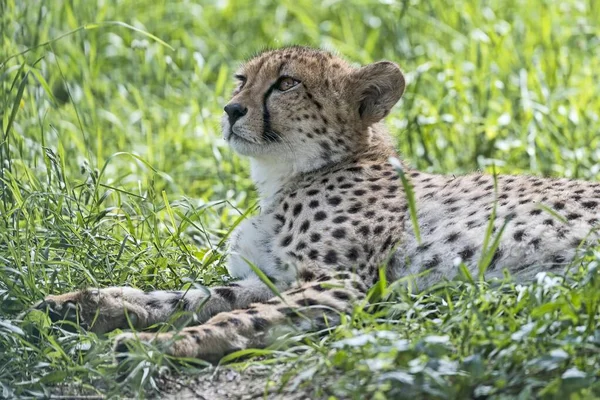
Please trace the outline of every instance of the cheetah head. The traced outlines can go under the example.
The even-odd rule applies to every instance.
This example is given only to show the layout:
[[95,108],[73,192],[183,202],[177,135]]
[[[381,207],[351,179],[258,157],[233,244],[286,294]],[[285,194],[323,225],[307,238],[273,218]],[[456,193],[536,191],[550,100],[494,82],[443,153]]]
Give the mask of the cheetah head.
[[364,148],[368,143],[371,126],[384,118],[402,95],[405,87],[404,77],[398,65],[388,61],[382,61],[359,68],[353,67],[344,60],[328,52],[304,47],[291,47],[264,52],[246,62],[236,74],[238,84],[229,103],[225,107],[222,124],[224,138],[237,153],[259,159],[275,159],[318,167],[343,158]]

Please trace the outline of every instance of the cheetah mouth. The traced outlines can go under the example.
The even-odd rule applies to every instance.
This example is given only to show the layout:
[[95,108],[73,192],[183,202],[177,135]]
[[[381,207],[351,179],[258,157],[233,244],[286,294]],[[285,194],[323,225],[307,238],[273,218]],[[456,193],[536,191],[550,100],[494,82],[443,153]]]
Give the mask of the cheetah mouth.
[[247,144],[255,145],[256,143],[248,139],[237,133],[231,129],[230,129],[227,141],[231,142],[235,140],[236,141]]
[[228,139],[230,140],[237,139],[235,140],[240,140],[245,142],[249,142],[249,141],[233,131],[234,130],[230,130],[229,137]]

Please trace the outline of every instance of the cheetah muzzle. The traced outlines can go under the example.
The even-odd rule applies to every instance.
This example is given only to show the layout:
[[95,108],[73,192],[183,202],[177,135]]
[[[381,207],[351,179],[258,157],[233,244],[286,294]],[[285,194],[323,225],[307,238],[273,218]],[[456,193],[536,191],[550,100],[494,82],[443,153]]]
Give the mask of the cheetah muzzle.
[[[452,177],[422,173],[400,164],[413,188],[421,237],[418,242],[409,217],[406,195],[396,170],[387,160],[398,156],[381,121],[401,97],[406,86],[403,74],[395,63],[384,61],[357,68],[328,52],[301,47],[292,47],[261,53],[241,67],[236,76],[238,84],[221,120],[224,138],[237,153],[251,157],[251,175],[260,195],[261,214],[246,220],[235,229],[231,238],[228,271],[237,281],[228,285],[204,290],[144,292],[127,286],[95,289],[47,297],[38,307],[48,309],[53,320],[71,319],[99,333],[132,327],[140,331],[154,324],[169,321],[176,311],[186,311],[194,316],[184,322],[195,321],[177,333],[125,333],[116,338],[116,351],[124,351],[133,337],[165,344],[170,355],[215,359],[238,349],[267,346],[272,339],[271,328],[285,326],[304,331],[334,327],[378,278],[378,267],[387,262],[388,281],[412,275],[420,288],[457,275],[457,258],[475,275],[485,250],[482,246],[492,210],[496,206],[495,231],[504,230],[487,268],[486,278],[501,277],[503,269],[524,280],[543,270],[560,272],[575,258],[580,244],[598,242],[600,183],[521,176],[491,176],[480,174]],[[249,263],[261,269],[282,296],[275,296],[269,285],[255,274]],[[563,221],[547,212],[548,207],[563,217]]]

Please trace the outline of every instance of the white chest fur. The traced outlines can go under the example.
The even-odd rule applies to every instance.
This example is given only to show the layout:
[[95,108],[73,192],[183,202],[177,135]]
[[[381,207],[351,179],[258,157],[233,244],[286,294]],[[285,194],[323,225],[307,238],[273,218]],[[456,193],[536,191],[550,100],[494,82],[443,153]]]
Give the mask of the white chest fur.
[[257,267],[268,276],[274,278],[278,281],[291,282],[295,279],[295,271],[292,269],[285,269],[280,267],[280,262],[274,253],[274,245],[275,227],[278,223],[271,214],[267,214],[254,217],[243,221],[233,232],[230,244],[230,256],[228,266],[228,271],[232,277],[243,279],[255,274],[249,264],[250,263]]

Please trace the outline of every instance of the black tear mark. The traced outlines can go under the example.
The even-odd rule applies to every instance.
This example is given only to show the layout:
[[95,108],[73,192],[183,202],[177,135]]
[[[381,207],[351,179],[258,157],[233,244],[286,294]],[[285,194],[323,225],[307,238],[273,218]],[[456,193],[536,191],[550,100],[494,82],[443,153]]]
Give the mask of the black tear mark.
[[269,87],[269,88],[265,93],[263,99],[263,139],[269,141],[274,142],[280,141],[280,135],[274,133],[271,126],[270,115],[267,105],[268,98],[276,87],[277,81]]

